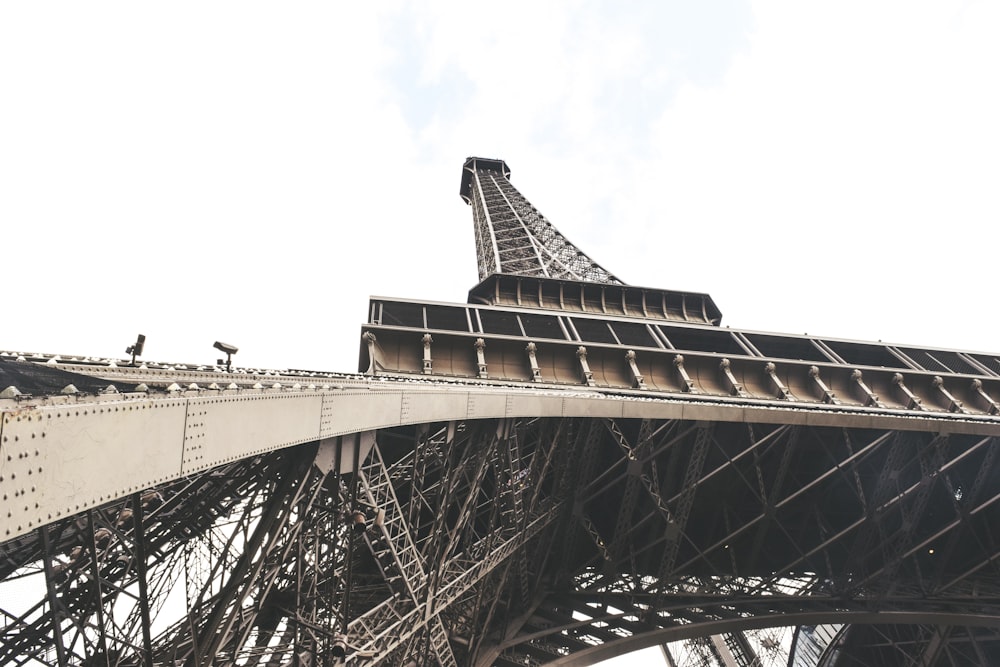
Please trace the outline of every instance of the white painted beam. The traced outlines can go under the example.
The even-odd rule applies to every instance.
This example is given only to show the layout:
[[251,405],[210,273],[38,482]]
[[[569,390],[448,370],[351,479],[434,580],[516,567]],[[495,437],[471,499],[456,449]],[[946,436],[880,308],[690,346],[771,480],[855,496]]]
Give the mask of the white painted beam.
[[346,434],[415,423],[490,418],[551,416],[674,419],[910,430],[1000,436],[1000,417],[993,416],[882,410],[784,402],[781,406],[743,399],[657,398],[572,390],[566,391],[454,383],[353,380],[334,387],[314,389],[252,389],[53,397],[27,400],[0,400],[0,541],[11,539],[57,519],[181,477],[253,455]]

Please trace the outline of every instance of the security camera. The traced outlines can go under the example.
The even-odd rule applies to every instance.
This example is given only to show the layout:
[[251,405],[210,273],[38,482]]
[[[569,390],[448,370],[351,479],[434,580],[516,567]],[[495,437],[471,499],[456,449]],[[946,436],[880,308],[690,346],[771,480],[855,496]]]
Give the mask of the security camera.
[[134,344],[126,348],[126,354],[130,354],[132,357],[131,364],[135,365],[136,356],[137,357],[142,355],[146,336],[139,334]]
[[[216,341],[213,347],[221,351],[227,355],[225,362],[227,372],[231,372],[231,356],[239,351],[236,346],[218,341]],[[218,360],[218,364],[222,366],[223,360]]]
[[238,352],[238,348],[236,346],[218,341],[214,342],[214,348],[219,350],[228,355],[234,354]]

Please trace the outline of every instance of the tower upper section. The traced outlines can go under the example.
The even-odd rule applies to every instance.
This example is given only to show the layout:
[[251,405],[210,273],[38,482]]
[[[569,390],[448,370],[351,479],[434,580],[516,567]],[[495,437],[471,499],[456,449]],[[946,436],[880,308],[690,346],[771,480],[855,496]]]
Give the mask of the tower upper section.
[[494,274],[499,274],[617,284],[625,284],[589,257],[559,233],[509,181],[510,169],[503,160],[469,157],[464,164],[460,194],[473,209],[479,276],[481,281]]

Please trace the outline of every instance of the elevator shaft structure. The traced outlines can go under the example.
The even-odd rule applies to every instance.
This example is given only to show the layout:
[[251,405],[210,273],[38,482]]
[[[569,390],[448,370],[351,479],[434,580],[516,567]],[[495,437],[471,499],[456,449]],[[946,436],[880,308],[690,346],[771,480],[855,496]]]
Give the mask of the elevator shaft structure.
[[373,297],[361,333],[357,373],[267,371],[0,352],[0,665],[582,665],[658,645],[669,665],[985,665],[1000,662],[1000,459],[1000,354],[722,328],[720,310],[708,294],[626,285],[570,244],[510,185],[510,171],[502,160],[469,157],[462,169],[461,195],[473,210],[480,278],[464,303]]

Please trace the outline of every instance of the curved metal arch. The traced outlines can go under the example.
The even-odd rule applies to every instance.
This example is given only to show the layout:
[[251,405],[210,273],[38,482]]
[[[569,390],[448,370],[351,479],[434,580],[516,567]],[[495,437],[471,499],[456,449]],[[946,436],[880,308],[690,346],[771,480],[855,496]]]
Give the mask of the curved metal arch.
[[[98,462],[109,454],[119,457],[126,474],[142,470],[126,466],[138,459],[129,452],[142,429],[127,427],[121,409],[132,406],[131,413],[140,415],[139,424],[156,434],[171,434],[174,440],[163,453],[165,460],[182,461],[181,472],[171,468],[171,479],[192,473],[210,474],[219,463],[241,458],[240,454],[285,449],[298,438],[308,438],[309,433],[325,432],[329,437],[308,439],[329,442],[339,431],[391,429],[436,421],[464,420],[482,423],[521,417],[541,417],[539,423],[562,417],[595,417],[610,456],[616,460],[616,471],[607,476],[602,471],[595,485],[605,490],[628,480],[628,470],[623,462],[630,454],[641,463],[652,461],[653,454],[640,447],[670,447],[668,440],[656,445],[651,439],[657,427],[632,432],[615,428],[615,419],[648,419],[696,422],[730,422],[730,427],[749,422],[786,425],[798,422],[808,427],[821,417],[806,410],[759,410],[749,405],[723,404],[690,405],[668,400],[634,400],[629,397],[592,393],[449,384],[418,384],[363,381],[351,388],[290,392],[237,392],[227,395],[192,392],[189,396],[135,397],[113,401],[74,401],[71,415],[47,420],[48,409],[67,413],[66,403],[6,413],[4,434],[13,442],[31,442],[31,435],[46,432],[45,444],[77,456],[84,455]],[[938,611],[924,614],[884,612],[872,617],[886,623],[952,622],[961,625],[974,625],[969,616]],[[714,626],[696,622],[685,629],[669,629],[648,633],[649,642],[670,641],[686,633],[740,632],[742,626]],[[841,617],[825,611],[768,617],[763,609],[761,619],[772,618],[763,627],[835,620]],[[401,543],[390,559],[401,572],[410,568],[412,547]],[[880,418],[882,426],[901,428],[927,425],[912,419],[888,416]],[[419,606],[407,611],[408,635],[417,639]],[[114,494],[122,482],[115,469],[106,487],[93,487],[97,493]],[[67,464],[60,474],[82,484],[86,471]],[[661,498],[651,479],[633,485],[636,492]],[[674,504],[668,496],[663,511],[683,518],[683,497]],[[640,646],[611,638],[607,650],[631,650]],[[752,451],[773,441],[764,436],[743,443]],[[470,590],[456,575],[453,595],[456,600]],[[620,541],[605,540],[612,552],[621,550],[626,542],[624,532]],[[604,517],[604,538],[612,537],[613,517]],[[496,552],[504,561],[520,547],[513,541],[509,551]],[[618,521],[627,531],[631,510]],[[691,467],[694,482],[700,477],[699,467]],[[389,479],[378,469],[372,479]],[[64,419],[62,428],[47,425]],[[487,577],[486,571],[473,573],[473,577]],[[858,623],[866,618],[850,611]],[[275,421],[275,410],[280,410],[284,417]],[[367,412],[359,413],[358,405],[366,406]],[[901,450],[906,441],[900,441],[895,448]],[[886,462],[885,471],[893,470],[892,464]],[[992,423],[979,425],[991,431]],[[545,455],[550,458],[556,453],[554,448]],[[386,488],[380,480],[373,487]],[[512,459],[510,451],[500,458]],[[164,474],[162,470],[153,470],[154,475]],[[704,448],[710,441],[701,439]],[[113,499],[105,494],[103,502]],[[402,516],[401,510],[390,517]],[[223,448],[213,450],[213,443]]]
[[[0,523],[0,540],[11,539],[66,516],[159,484],[260,453],[311,442],[399,425],[463,419],[563,416],[671,419],[774,424],[833,425],[843,423],[845,416],[827,408],[775,407],[750,400],[715,400],[696,403],[668,398],[634,400],[629,394],[446,383],[373,382],[365,380],[343,380],[339,386],[311,390],[259,389],[220,391],[195,390],[164,395],[144,394],[66,400],[59,398],[3,409],[0,432],[5,439],[2,450],[11,457],[1,489],[13,489],[0,504],[5,519]],[[859,414],[851,418],[857,427],[925,431],[935,429],[990,435],[997,433],[993,419],[877,414]],[[30,446],[31,442],[45,442],[45,447]]]
[[832,611],[828,612],[808,612],[767,615],[709,621],[653,630],[576,652],[571,655],[548,662],[546,667],[564,667],[590,665],[642,649],[693,638],[777,627],[813,625],[840,623],[847,625],[871,624],[876,625],[928,625],[1000,628],[1000,616],[963,614],[940,612],[913,612],[897,611],[875,612],[847,611]]

